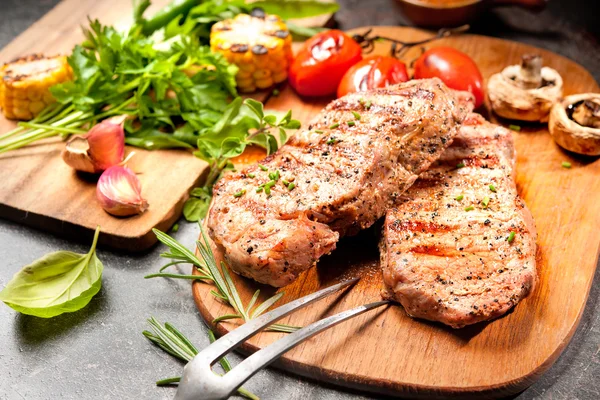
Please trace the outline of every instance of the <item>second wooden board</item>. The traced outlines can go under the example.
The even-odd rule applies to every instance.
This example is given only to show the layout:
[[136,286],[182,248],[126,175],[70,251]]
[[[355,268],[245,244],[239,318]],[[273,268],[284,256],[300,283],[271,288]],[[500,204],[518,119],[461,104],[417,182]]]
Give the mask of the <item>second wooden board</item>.
[[[596,267],[599,245],[600,203],[593,198],[600,190],[600,160],[577,157],[562,150],[553,142],[544,125],[527,125],[514,134],[517,150],[517,183],[519,192],[532,212],[537,225],[539,250],[538,259],[539,285],[533,293],[504,318],[455,330],[441,325],[409,318],[398,305],[369,312],[322,333],[285,354],[278,362],[278,366],[292,372],[343,386],[379,393],[415,397],[472,397],[476,396],[501,397],[516,393],[527,387],[552,365],[574,333],[585,305]],[[344,292],[303,309],[282,321],[292,325],[305,326],[324,316],[380,299],[381,280],[377,246],[379,227],[375,226],[355,237],[343,239],[336,250],[292,284],[282,289],[285,294],[279,305],[350,277],[361,276],[360,282]],[[466,35],[437,41],[428,46],[449,45],[469,54],[477,63],[486,79],[510,64],[517,64],[524,53],[540,53],[546,64],[560,72],[565,81],[565,94],[599,91],[598,85],[587,71],[572,61],[547,51],[518,43],[472,35]],[[221,335],[236,327],[234,323],[211,324],[214,318],[232,312],[230,308],[210,294],[211,284],[194,283],[194,298],[203,317]],[[292,108],[296,116],[306,121],[319,112],[326,102],[302,101],[289,89],[269,101],[268,107],[285,110]],[[376,27],[373,33],[409,41],[423,39],[431,34],[417,29]],[[261,289],[263,300],[277,290],[234,275],[234,280],[246,305],[256,289]],[[242,351],[251,352],[266,346],[283,335],[276,333],[261,333],[244,344]],[[376,44],[375,54],[386,54],[389,50],[389,45]],[[404,57],[408,61],[418,56],[420,50],[414,49]],[[566,169],[560,165],[564,161],[572,162],[572,169]]]

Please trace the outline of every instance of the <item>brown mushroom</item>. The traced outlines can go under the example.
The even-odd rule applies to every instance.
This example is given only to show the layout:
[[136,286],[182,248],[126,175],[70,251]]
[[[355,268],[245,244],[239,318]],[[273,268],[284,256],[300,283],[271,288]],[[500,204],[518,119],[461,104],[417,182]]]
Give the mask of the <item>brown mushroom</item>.
[[505,118],[524,121],[539,121],[544,122],[548,120],[548,116],[553,104],[561,99],[563,87],[563,82],[559,73],[554,69],[547,67],[542,67],[542,57],[538,55],[523,55],[521,65],[508,66],[501,72],[494,75],[488,81],[488,95],[493,111],[500,116]]
[[592,93],[587,93],[568,96],[561,102],[554,105],[550,114],[549,130],[555,141],[562,147],[573,152],[586,155],[600,155],[600,94]]

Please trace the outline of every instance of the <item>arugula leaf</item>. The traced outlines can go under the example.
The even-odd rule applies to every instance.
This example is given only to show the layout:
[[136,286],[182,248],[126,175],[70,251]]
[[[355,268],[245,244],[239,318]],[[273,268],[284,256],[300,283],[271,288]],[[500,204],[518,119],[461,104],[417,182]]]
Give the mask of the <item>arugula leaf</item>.
[[339,9],[339,5],[334,2],[327,2],[303,0],[287,0],[283,1],[279,0],[265,0],[263,1],[257,1],[250,4],[254,7],[262,8],[266,13],[279,15],[283,19],[291,19],[312,17],[324,14],[331,14],[337,12]]
[[81,309],[87,305],[94,295],[98,293],[101,287],[103,265],[96,255],[95,250],[100,230],[98,226],[90,251],[86,254],[79,254],[68,251],[61,251],[50,253],[22,269],[17,273],[0,293],[0,300],[18,312],[44,318],[50,318],[66,312],[73,312]]

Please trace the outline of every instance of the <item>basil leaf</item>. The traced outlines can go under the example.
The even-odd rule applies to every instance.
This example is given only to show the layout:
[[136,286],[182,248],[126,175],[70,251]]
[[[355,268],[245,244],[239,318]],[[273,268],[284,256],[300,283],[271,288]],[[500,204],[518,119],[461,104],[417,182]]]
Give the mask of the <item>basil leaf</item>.
[[100,230],[98,226],[90,251],[86,254],[79,254],[68,251],[61,251],[50,253],[27,266],[17,273],[0,293],[0,300],[18,312],[44,318],[50,318],[66,312],[73,312],[81,309],[89,303],[93,296],[97,294],[101,287],[101,280],[103,269],[103,265],[96,255],[95,250]]
[[308,1],[302,0],[288,0],[284,1],[280,0],[266,0],[264,1],[258,1],[251,4],[254,7],[262,8],[266,13],[279,15],[282,19],[301,18],[311,17],[326,14],[331,14],[337,12],[339,9],[339,5],[334,2]]

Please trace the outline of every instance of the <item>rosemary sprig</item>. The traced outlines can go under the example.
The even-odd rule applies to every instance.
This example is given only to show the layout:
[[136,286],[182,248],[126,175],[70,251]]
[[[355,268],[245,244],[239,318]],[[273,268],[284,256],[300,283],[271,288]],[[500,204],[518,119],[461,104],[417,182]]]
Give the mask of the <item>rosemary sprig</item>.
[[[146,338],[166,352],[183,361],[189,362],[198,352],[197,348],[192,344],[188,338],[184,335],[170,323],[165,323],[164,326],[152,316],[148,321],[153,332],[146,330],[142,332]],[[169,385],[180,382],[181,377],[171,377],[155,382],[159,386]],[[252,400],[259,400],[258,396],[243,388],[239,388],[237,392],[242,396]],[[232,369],[230,364],[225,356],[218,361],[226,373]],[[209,329],[208,336],[211,343],[215,342],[215,337],[213,332]]]
[[[153,230],[159,241],[168,246],[170,251],[162,253],[161,257],[173,260],[160,268],[159,272],[145,276],[146,279],[159,277],[192,280],[198,280],[208,283],[213,283],[216,287],[216,291],[211,289],[211,294],[229,305],[234,309],[235,313],[227,314],[214,319],[213,324],[232,319],[241,319],[246,322],[263,314],[283,296],[283,292],[276,294],[257,306],[256,303],[260,295],[260,290],[256,291],[248,304],[244,306],[238,291],[225,263],[221,262],[221,269],[218,268],[216,259],[210,246],[205,231],[200,223],[201,239],[196,242],[196,247],[202,259],[198,258],[195,254],[169,235],[156,229]],[[192,264],[200,274],[196,275],[163,272],[166,268],[179,264]],[[267,330],[289,333],[296,331],[299,327],[280,324],[273,324]]]

